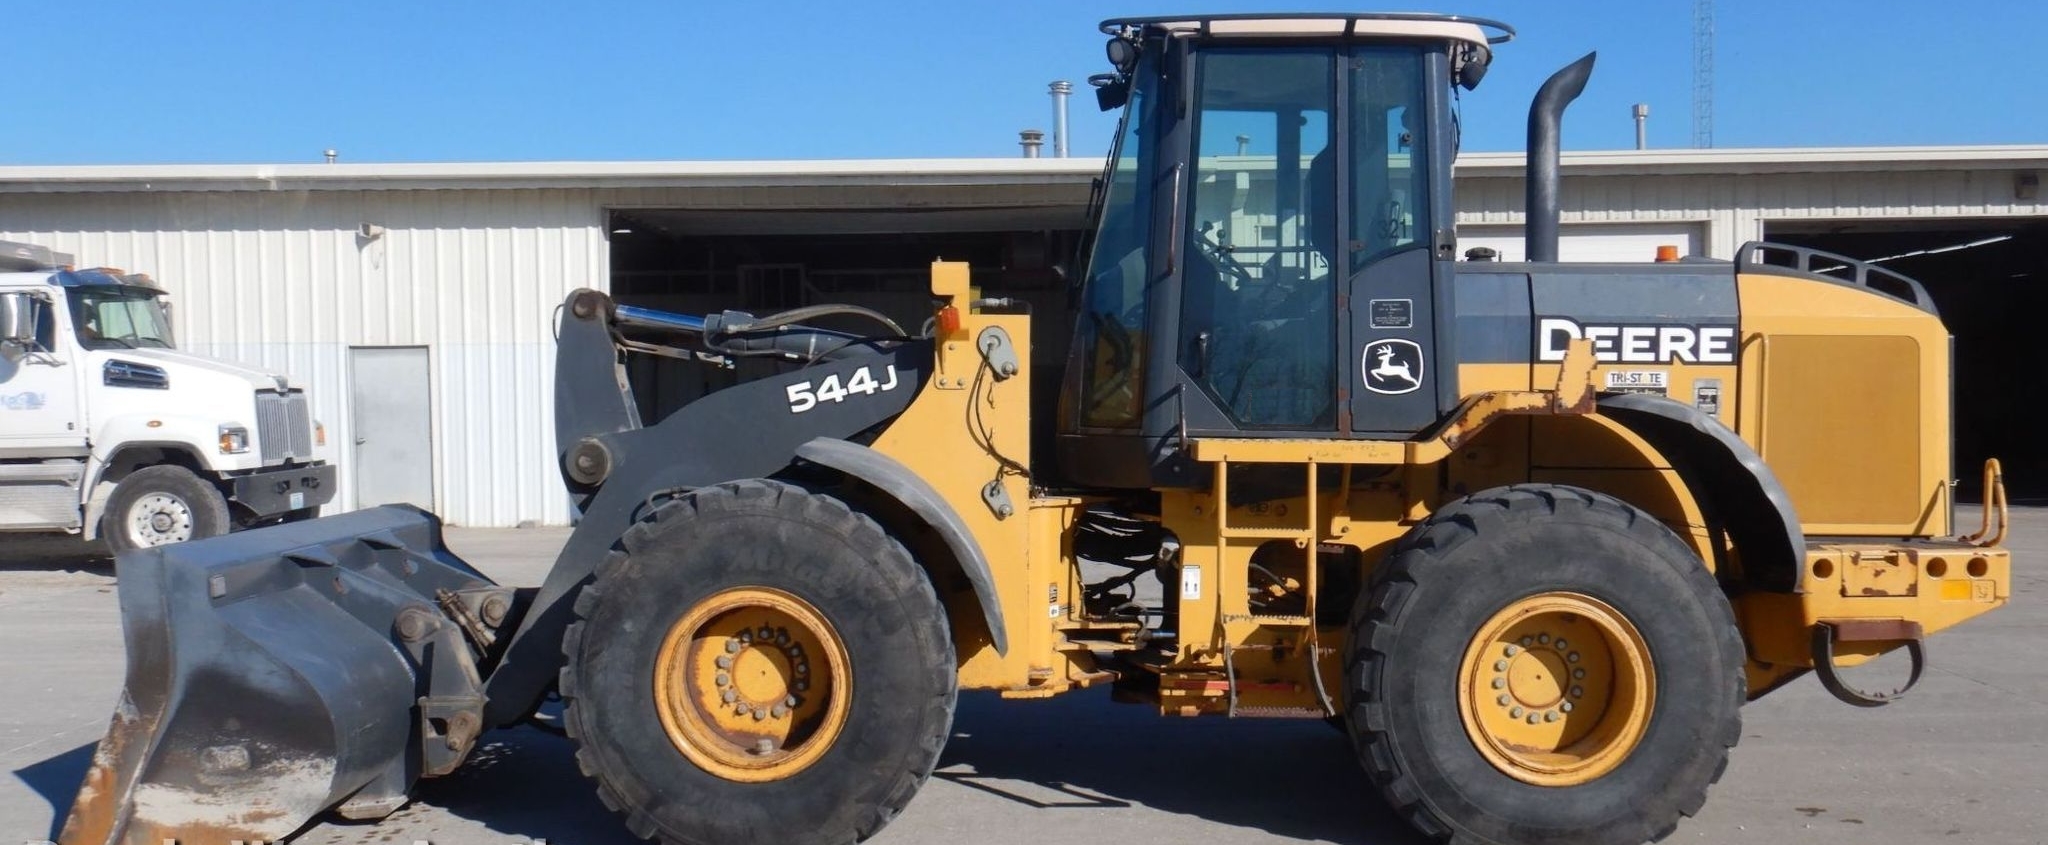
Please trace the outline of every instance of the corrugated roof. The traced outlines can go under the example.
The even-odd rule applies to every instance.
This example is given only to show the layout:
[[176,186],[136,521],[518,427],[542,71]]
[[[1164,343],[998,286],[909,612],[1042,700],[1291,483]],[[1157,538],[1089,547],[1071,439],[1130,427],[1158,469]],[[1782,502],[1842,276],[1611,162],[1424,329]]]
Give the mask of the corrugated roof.
[[[0,192],[383,190],[619,187],[729,187],[881,184],[964,185],[1050,184],[1084,182],[1101,171],[1098,158],[1019,158],[996,158],[733,161],[583,161],[303,164],[99,165],[0,166]],[[1566,152],[1562,161],[1567,173],[1590,175],[1767,173],[2048,168],[2048,145],[1643,150]],[[1519,176],[1525,159],[1521,153],[1463,153],[1457,171],[1470,177]]]

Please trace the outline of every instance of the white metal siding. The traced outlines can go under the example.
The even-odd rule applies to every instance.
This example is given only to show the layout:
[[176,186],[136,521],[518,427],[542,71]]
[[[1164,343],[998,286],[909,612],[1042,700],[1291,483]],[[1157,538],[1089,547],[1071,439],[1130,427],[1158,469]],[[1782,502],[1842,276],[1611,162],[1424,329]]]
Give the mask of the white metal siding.
[[[430,349],[435,387],[432,408],[436,447],[436,495],[443,518],[461,525],[565,524],[570,514],[555,466],[552,424],[553,310],[571,288],[606,286],[608,255],[596,191],[572,189],[466,190],[0,194],[0,238],[45,244],[89,262],[150,273],[172,294],[175,331],[184,349],[289,373],[308,387],[315,417],[326,425],[329,444],[318,453],[341,468],[335,511],[354,503],[346,352],[349,346],[424,345]],[[359,236],[363,223],[383,228],[376,238]]]
[[[1699,224],[1682,222],[1658,223],[1603,223],[1567,224],[1560,227],[1558,259],[1562,261],[1601,263],[1654,261],[1659,247],[1667,245],[1676,247],[1681,255],[1694,255],[1700,246]],[[1485,225],[1466,225],[1459,229],[1459,253],[1480,246],[1496,249],[1499,261],[1516,262],[1525,260],[1525,243],[1521,226]]]
[[[1743,242],[1762,238],[1764,221],[1893,218],[2048,217],[2048,199],[2017,200],[2013,170],[1988,168],[1707,175],[1565,175],[1560,200],[1562,223],[1616,223],[1691,222],[1705,225],[1705,254],[1729,259]],[[1522,224],[1525,186],[1521,178],[1462,177],[1456,182],[1458,224]]]

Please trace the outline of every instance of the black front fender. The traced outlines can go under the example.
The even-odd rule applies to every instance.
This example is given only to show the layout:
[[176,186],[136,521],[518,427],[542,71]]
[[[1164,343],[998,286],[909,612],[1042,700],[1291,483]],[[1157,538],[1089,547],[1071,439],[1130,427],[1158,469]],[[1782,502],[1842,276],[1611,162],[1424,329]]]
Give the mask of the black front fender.
[[916,515],[941,538],[958,563],[972,587],[990,633],[991,641],[998,655],[1007,655],[1007,640],[1001,605],[987,557],[959,515],[929,483],[893,458],[862,445],[843,440],[822,437],[808,441],[797,449],[797,457],[838,471],[879,489]]

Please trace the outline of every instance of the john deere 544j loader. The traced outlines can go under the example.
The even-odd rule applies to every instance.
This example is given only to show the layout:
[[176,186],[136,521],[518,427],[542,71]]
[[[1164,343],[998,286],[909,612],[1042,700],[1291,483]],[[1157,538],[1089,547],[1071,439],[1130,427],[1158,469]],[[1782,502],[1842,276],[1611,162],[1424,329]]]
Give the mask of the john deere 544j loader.
[[[541,587],[500,587],[449,554],[431,515],[389,507],[125,555],[118,563],[129,665],[125,692],[62,834],[69,845],[276,839],[328,810],[356,820],[391,813],[418,779],[454,771],[487,729],[524,723],[554,694],[582,769],[634,833],[674,843],[847,843],[870,837],[911,800],[946,743],[958,688],[1033,699],[1098,685],[1167,714],[1337,719],[1374,784],[1417,829],[1462,843],[1634,843],[1662,836],[1701,805],[1739,736],[1740,705],[1808,671],[1850,704],[1883,704],[1837,670],[1904,647],[1917,678],[1923,636],[1999,606],[2009,595],[2000,481],[1987,471],[1985,531],[1952,539],[1949,335],[1919,284],[1848,259],[1751,244],[1733,261],[1558,264],[1558,119],[1590,75],[1591,55],[1552,76],[1531,106],[1527,262],[1460,261],[1453,222],[1454,88],[1477,85],[1507,27],[1453,16],[1337,14],[1112,20],[1104,24],[1113,71],[1095,79],[1102,105],[1125,112],[1076,281],[1074,344],[1064,369],[1034,371],[1024,308],[977,292],[962,264],[933,265],[931,318],[915,332],[864,308],[817,305],[767,317],[666,315],[579,290],[558,318],[557,459],[582,519]],[[635,353],[782,362],[650,425],[639,419],[620,364]],[[1032,381],[1060,380],[1059,409],[1032,407]],[[859,334],[807,326],[827,313],[873,324]]]

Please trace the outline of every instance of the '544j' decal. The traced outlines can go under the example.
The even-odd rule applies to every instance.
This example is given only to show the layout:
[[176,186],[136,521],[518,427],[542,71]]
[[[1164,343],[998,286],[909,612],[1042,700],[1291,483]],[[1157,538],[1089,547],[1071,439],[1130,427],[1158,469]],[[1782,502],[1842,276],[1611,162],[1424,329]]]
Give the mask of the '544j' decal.
[[854,371],[842,385],[839,374],[831,374],[815,384],[809,380],[786,386],[791,413],[802,413],[812,409],[822,402],[841,402],[853,395],[866,395],[895,389],[900,385],[894,366],[881,366],[886,381],[879,381],[866,365]]

